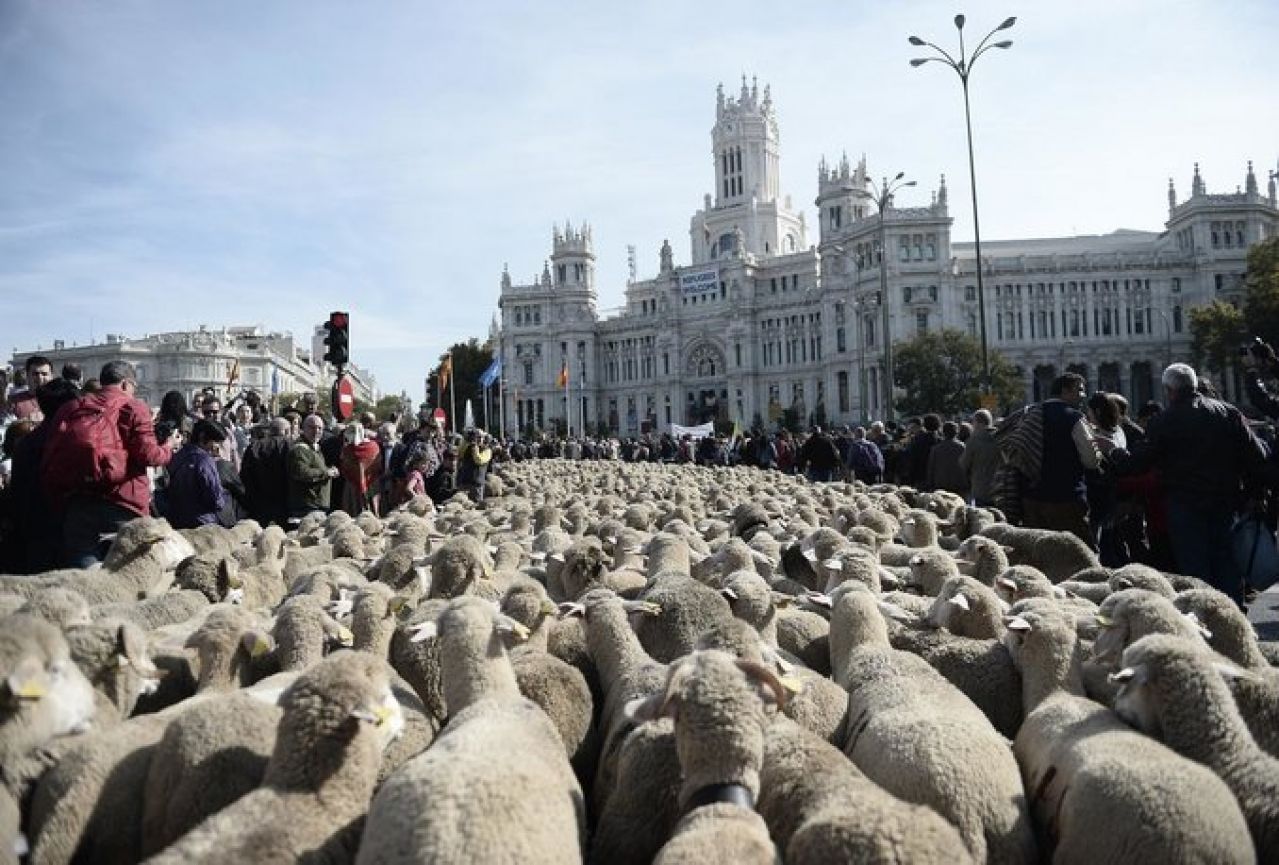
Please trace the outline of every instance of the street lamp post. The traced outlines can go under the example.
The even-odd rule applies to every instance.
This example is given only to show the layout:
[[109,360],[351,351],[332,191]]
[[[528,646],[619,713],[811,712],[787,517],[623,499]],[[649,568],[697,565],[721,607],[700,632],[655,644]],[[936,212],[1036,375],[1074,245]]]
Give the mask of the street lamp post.
[[880,302],[882,314],[882,323],[884,346],[884,362],[883,379],[885,420],[893,420],[895,416],[893,400],[893,376],[892,337],[890,329],[890,306],[887,281],[886,209],[890,204],[894,193],[901,188],[916,186],[916,180],[903,180],[905,172],[899,172],[892,180],[883,179],[880,186],[876,186],[873,180],[869,181],[878,211],[879,226]]
[[963,30],[966,18],[962,14],[954,16],[954,22],[959,34],[960,47],[958,60],[935,44],[912,35],[907,40],[915,47],[926,46],[934,50],[937,56],[911,59],[910,66],[917,67],[933,61],[942,63],[955,71],[961,83],[963,92],[967,138],[972,206],[973,211],[978,298],[984,386],[988,393],[991,385],[984,297],[983,269],[978,212],[978,204],[969,99],[969,77],[977,59],[984,53],[992,48],[1006,49],[1012,46],[1012,40],[1004,40],[992,43],[988,41],[997,32],[1011,28],[1016,22],[1016,17],[1009,17],[985,36],[971,55],[966,55]]

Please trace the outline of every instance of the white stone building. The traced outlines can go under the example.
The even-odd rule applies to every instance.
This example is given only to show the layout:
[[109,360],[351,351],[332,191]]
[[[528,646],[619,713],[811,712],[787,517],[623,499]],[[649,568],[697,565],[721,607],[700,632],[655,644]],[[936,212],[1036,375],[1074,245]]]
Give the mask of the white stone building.
[[[180,391],[190,405],[206,387],[226,396],[232,371],[238,367],[238,378],[231,390],[232,395],[245,388],[256,390],[268,401],[274,395],[324,391],[332,386],[334,372],[319,360],[310,346],[300,346],[289,332],[269,332],[255,326],[230,327],[214,330],[202,326],[199,330],[153,334],[135,339],[108,333],[105,342],[76,347],[57,340],[52,347],[15,352],[12,366],[20,369],[30,355],[43,355],[52,361],[55,373],[67,362],[79,363],[86,378],[96,377],[103,364],[115,360],[131,361],[137,371],[139,396],[155,408],[168,390]],[[347,368],[356,386],[356,397],[372,404],[378,397],[376,382],[369,372],[355,368]]]
[[[714,191],[690,220],[690,263],[676,266],[669,242],[662,246],[657,276],[627,284],[621,310],[599,311],[590,226],[554,228],[551,255],[539,278],[519,285],[503,272],[499,303],[507,427],[602,426],[623,434],[714,419],[750,424],[776,418],[785,407],[848,424],[882,416],[883,329],[880,302],[880,224],[864,161],[818,165],[818,244],[810,247],[805,219],[780,192],[778,127],[770,93],[744,81],[737,99],[718,93],[712,140]],[[1106,235],[983,242],[985,313],[989,347],[1007,357],[1024,375],[1026,401],[1042,399],[1052,378],[1065,368],[1084,373],[1091,387],[1122,393],[1135,405],[1158,396],[1157,375],[1169,358],[1189,357],[1188,310],[1216,299],[1239,300],[1248,247],[1279,232],[1274,173],[1263,195],[1250,163],[1241,188],[1233,194],[1209,194],[1196,164],[1189,198],[1179,202],[1170,179],[1168,219],[1162,231],[1119,231]],[[887,207],[884,219],[890,328],[895,343],[922,331],[948,327],[979,333],[974,245],[953,242],[944,176],[925,207]],[[567,399],[560,372],[568,371]]]

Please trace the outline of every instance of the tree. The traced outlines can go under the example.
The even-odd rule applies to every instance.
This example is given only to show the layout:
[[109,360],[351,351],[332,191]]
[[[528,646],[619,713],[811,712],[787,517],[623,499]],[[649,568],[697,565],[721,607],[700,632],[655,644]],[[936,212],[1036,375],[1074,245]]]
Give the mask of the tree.
[[1195,366],[1201,369],[1206,368],[1221,378],[1238,363],[1238,350],[1246,337],[1245,317],[1234,305],[1221,300],[1216,300],[1210,304],[1193,309],[1189,312],[1189,326],[1192,337],[1191,348]]
[[[466,400],[471,399],[477,425],[496,432],[496,422],[490,425],[484,415],[483,391],[478,380],[493,360],[493,349],[487,342],[482,344],[474,337],[465,342],[454,344],[441,355],[434,369],[430,372],[428,380],[433,406],[442,408],[451,414],[454,403],[458,414],[457,418],[450,417],[449,429],[461,428]],[[442,395],[439,391],[439,365],[451,352],[453,375],[448,388]],[[496,383],[491,389],[490,397],[495,419],[499,416],[500,408],[497,397]]]
[[[946,416],[957,416],[969,413],[980,407],[982,373],[981,346],[979,341],[960,330],[944,329],[922,333],[896,347],[894,363],[894,384],[907,392],[894,403],[898,410],[907,414],[936,413]],[[993,389],[999,406],[1011,406],[1022,401],[1024,387],[1014,367],[999,352],[991,351],[989,357]]]
[[404,413],[406,400],[400,394],[387,394],[380,398],[374,406],[373,410],[379,421],[385,421],[390,419],[392,415]]
[[1257,335],[1273,346],[1279,341],[1279,235],[1252,246],[1248,253],[1245,280],[1245,299],[1243,309],[1243,318],[1250,332],[1247,336]]

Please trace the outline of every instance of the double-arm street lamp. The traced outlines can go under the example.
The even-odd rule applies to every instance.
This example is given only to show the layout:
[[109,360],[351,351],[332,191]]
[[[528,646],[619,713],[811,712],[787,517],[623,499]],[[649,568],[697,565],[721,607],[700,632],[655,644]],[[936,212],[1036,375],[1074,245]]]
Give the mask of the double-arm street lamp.
[[930,62],[939,62],[949,67],[957,74],[963,90],[974,226],[977,282],[984,389],[989,393],[991,385],[984,297],[983,271],[978,214],[978,204],[969,102],[969,80],[972,68],[980,56],[993,48],[1006,49],[1012,46],[1012,40],[991,42],[991,37],[1001,31],[1011,28],[1016,22],[1016,17],[1009,17],[985,36],[969,57],[966,53],[964,38],[965,15],[955,15],[954,22],[959,34],[959,46],[958,59],[933,43],[914,36],[909,37],[910,44],[919,47],[925,46],[935,51],[935,56],[912,59],[910,65],[916,68]]
[[893,420],[895,416],[893,400],[893,377],[892,336],[890,329],[890,304],[887,281],[887,250],[885,219],[887,207],[891,204],[893,194],[900,188],[916,186],[915,180],[904,180],[904,172],[899,172],[891,181],[885,178],[878,187],[873,180],[869,181],[878,211],[879,227],[880,301],[882,316],[882,322],[884,346],[884,362],[883,379],[885,420]]

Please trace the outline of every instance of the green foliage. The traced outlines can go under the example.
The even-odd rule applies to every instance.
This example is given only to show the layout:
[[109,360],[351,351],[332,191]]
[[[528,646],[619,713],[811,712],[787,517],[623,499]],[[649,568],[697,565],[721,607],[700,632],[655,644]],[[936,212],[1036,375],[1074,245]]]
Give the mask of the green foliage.
[[1243,307],[1243,316],[1249,331],[1247,338],[1256,335],[1272,345],[1279,343],[1279,235],[1253,246],[1248,252],[1245,282],[1245,299]]
[[[947,417],[970,413],[980,407],[982,368],[980,341],[959,330],[944,329],[920,334],[910,340],[896,345],[894,356],[894,378],[896,386],[907,393],[896,401],[896,410],[906,414],[937,413]],[[993,389],[1000,407],[1006,407],[1021,403],[1024,393],[1024,386],[1011,362],[992,349],[989,354]]]
[[379,399],[372,409],[379,420],[380,421],[385,421],[390,419],[393,414],[403,414],[405,410],[404,402],[401,396],[396,394],[388,394]]
[[[476,424],[496,432],[496,417],[499,409],[496,383],[490,391],[490,398],[495,414],[495,421],[491,426],[486,422],[483,392],[478,379],[493,361],[493,349],[487,342],[482,344],[474,337],[467,341],[454,344],[439,357],[429,375],[429,384],[432,407],[441,407],[450,415],[449,428],[460,428],[464,418],[466,400],[471,399]],[[451,351],[452,356],[453,376],[448,389],[440,394],[438,377],[439,365]],[[452,418],[452,405],[456,405],[457,419]]]
[[1237,363],[1238,348],[1246,340],[1245,316],[1234,306],[1222,300],[1215,300],[1211,304],[1193,309],[1189,312],[1189,326],[1192,337],[1192,354],[1196,368],[1206,368],[1218,375],[1222,375]]

